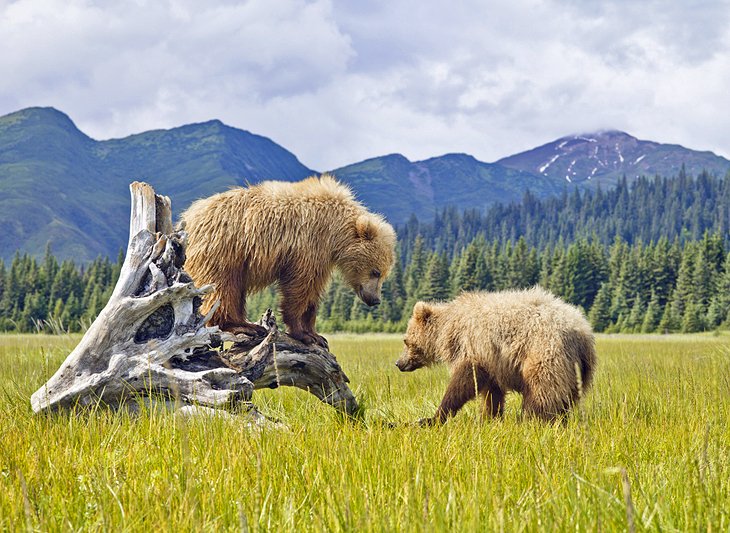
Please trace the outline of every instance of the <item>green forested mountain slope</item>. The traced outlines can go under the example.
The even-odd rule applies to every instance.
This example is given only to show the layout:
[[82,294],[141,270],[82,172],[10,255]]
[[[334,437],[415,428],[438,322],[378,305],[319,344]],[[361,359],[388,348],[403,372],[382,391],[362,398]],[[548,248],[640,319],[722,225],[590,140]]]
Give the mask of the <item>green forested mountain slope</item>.
[[115,256],[126,243],[128,227],[128,184],[135,180],[146,180],[162,193],[171,197],[176,213],[197,198],[237,185],[269,179],[299,180],[313,173],[292,154],[265,137],[228,127],[217,121],[189,125],[169,130],[151,131],[121,139],[97,142],[81,132],[66,115],[52,108],[30,108],[0,118],[0,258],[10,258],[18,248],[37,256],[42,254],[48,242],[59,257],[85,262],[99,255]]
[[560,193],[565,188],[561,181],[505,167],[501,165],[485,163],[465,154],[449,154],[413,163],[398,153],[368,160],[334,170],[334,174],[353,188],[364,203],[378,210],[395,224],[404,224],[413,213],[420,219],[430,219],[439,210],[450,205],[461,209],[472,208],[483,209],[495,203],[518,201],[527,189],[542,197]]

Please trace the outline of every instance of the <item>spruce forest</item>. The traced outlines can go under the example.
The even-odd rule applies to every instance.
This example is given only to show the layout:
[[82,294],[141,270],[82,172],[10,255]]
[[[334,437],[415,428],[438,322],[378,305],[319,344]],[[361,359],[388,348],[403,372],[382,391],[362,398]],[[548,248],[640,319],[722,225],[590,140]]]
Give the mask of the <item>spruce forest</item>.
[[[520,203],[495,206],[484,212],[446,209],[426,223],[413,218],[399,230],[399,260],[384,285],[381,305],[368,309],[336,275],[321,304],[317,326],[321,331],[388,332],[403,331],[416,300],[446,300],[465,290],[497,290],[542,285],[567,301],[583,308],[597,332],[696,332],[728,327],[730,307],[730,244],[727,237],[730,212],[730,176],[721,178],[705,173],[692,177],[681,171],[677,177],[640,178],[629,184],[625,178],[613,190],[576,190],[542,200],[527,192]],[[18,253],[8,265],[0,261],[0,331],[76,332],[85,329],[107,302],[115,283],[123,260],[121,253],[116,261],[101,257],[90,263],[78,266],[69,260],[58,261],[49,248],[41,260]],[[255,318],[268,307],[276,307],[275,288],[249,297],[249,316]]]

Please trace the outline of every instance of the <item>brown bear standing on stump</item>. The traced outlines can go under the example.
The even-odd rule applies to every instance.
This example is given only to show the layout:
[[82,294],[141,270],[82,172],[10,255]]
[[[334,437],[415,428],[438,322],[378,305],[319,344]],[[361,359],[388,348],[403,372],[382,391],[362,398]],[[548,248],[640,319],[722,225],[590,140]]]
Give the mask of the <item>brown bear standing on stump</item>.
[[361,299],[370,306],[379,304],[382,284],[394,263],[395,231],[383,218],[369,212],[355,200],[350,190],[327,174],[293,183],[270,181],[246,188],[238,188],[194,202],[180,217],[189,236],[185,268],[197,284],[215,284],[215,291],[204,303],[204,314],[218,298],[221,302],[210,322],[230,331],[252,334],[260,333],[259,327],[246,321],[246,295],[278,282],[282,315],[290,336],[308,344],[318,343],[326,348],[326,340],[315,332],[317,306],[335,266]]
[[590,385],[596,362],[593,332],[581,311],[540,288],[536,287],[525,291],[482,292],[464,293],[450,303],[436,304],[420,302],[415,305],[406,333],[404,352],[396,364],[401,371],[411,371],[438,361],[447,363],[451,372],[451,378],[442,401],[433,418],[421,420],[422,424],[443,423],[478,393],[482,396],[482,417],[500,416],[503,412],[505,392],[516,391],[523,394],[523,413],[550,421],[567,412]]

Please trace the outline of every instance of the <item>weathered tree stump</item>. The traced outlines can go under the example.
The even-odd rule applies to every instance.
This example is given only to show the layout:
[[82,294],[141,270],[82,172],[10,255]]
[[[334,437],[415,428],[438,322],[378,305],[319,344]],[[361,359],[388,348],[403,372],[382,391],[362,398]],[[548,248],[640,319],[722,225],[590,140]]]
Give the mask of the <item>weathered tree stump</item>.
[[173,405],[224,408],[236,413],[247,406],[255,389],[284,385],[302,388],[347,414],[354,414],[358,405],[347,384],[349,380],[332,354],[322,348],[305,345],[279,332],[272,313],[267,311],[260,323],[268,332],[262,339],[238,336],[204,325],[210,316],[201,316],[199,310],[203,297],[212,291],[212,286],[196,287],[184,269],[186,232],[173,230],[169,198],[157,195],[149,184],[135,182],[130,185],[132,201],[128,249],[118,282],[109,301],[76,347],[53,376],[30,397],[35,413],[100,404],[113,408],[161,400]]

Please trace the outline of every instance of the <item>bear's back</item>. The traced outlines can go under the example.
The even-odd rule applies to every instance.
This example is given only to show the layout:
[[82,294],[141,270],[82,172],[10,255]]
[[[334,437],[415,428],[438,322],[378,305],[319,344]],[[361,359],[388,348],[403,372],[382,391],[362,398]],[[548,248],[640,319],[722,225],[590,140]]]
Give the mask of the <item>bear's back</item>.
[[590,325],[580,310],[539,287],[529,289],[494,292],[474,292],[462,294],[449,304],[448,316],[454,327],[461,329],[463,347],[468,357],[497,357],[509,364],[520,364],[530,353],[562,350],[565,343],[574,337],[592,343],[593,335]]
[[266,181],[260,183],[247,189],[251,196],[261,200],[269,200],[279,204],[283,203],[328,204],[337,204],[360,205],[355,199],[351,190],[345,185],[336,181],[331,175],[324,174],[319,177],[313,176],[298,182]]
[[590,332],[590,326],[580,310],[537,286],[526,290],[508,290],[496,292],[471,292],[463,293],[452,302],[452,312],[458,315],[474,315],[477,319],[476,323],[481,322],[481,326],[496,327],[500,329],[529,332],[529,329],[544,324],[551,324],[551,330],[581,329]]
[[352,207],[361,207],[347,186],[338,182],[331,175],[325,174],[320,177],[313,176],[298,182],[266,181],[247,187],[238,187],[194,201],[181,216],[181,220],[187,224],[196,224],[202,221],[217,226],[223,222],[228,223],[245,220],[239,214],[253,207],[259,210],[259,216],[269,212],[277,213],[284,209],[291,209],[295,210],[317,208],[317,204],[330,207],[337,205]]

